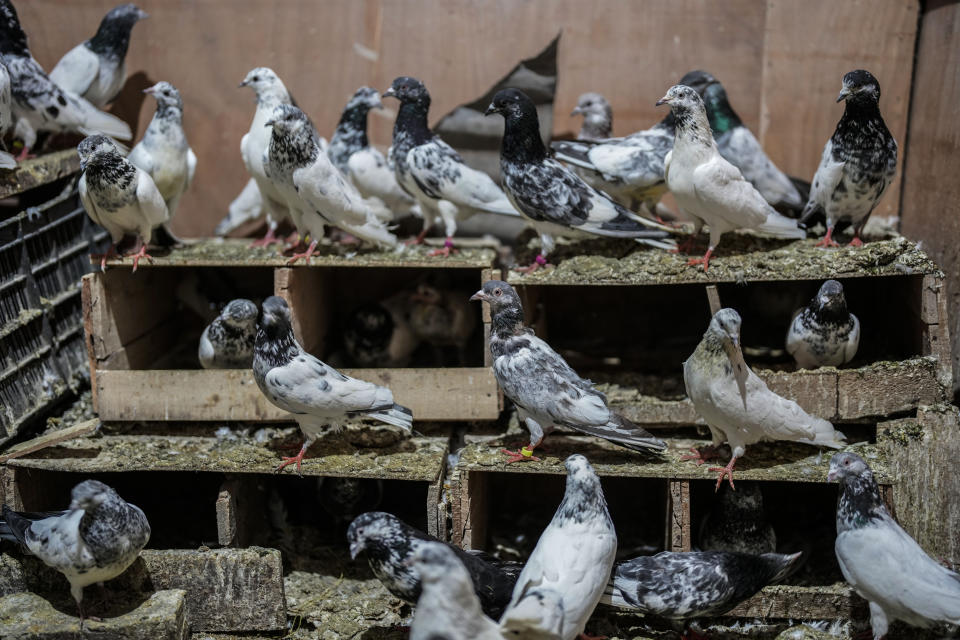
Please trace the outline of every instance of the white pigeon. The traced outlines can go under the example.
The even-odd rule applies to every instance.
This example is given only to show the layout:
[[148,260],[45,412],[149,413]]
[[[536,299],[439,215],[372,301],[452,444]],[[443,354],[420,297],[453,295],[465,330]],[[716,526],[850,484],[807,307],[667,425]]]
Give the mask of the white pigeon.
[[858,318],[848,311],[842,285],[837,280],[828,280],[821,287],[808,306],[795,313],[786,337],[786,349],[795,359],[799,368],[811,369],[823,366],[840,366],[852,360],[858,349],[860,337],[860,324]]
[[595,92],[589,92],[580,95],[576,106],[570,116],[583,115],[583,123],[577,137],[581,141],[599,141],[609,139],[612,134],[612,107],[603,95]]
[[741,318],[735,310],[724,307],[714,315],[701,341],[694,352],[683,364],[686,391],[696,410],[710,428],[712,444],[707,451],[695,451],[697,455],[688,457],[701,463],[725,441],[729,444],[733,456],[726,467],[709,469],[718,472],[717,489],[725,476],[733,488],[733,470],[737,459],[745,454],[746,446],[757,442],[783,440],[834,448],[843,448],[845,436],[834,429],[828,421],[809,415],[795,402],[777,395],[745,364],[740,344]]
[[584,631],[585,626],[601,597],[610,578],[616,554],[617,540],[615,529],[609,514],[599,478],[585,457],[575,453],[565,460],[567,475],[565,495],[551,522],[544,531],[518,578],[510,604],[504,615],[505,620],[510,617],[510,609],[515,608],[534,589],[547,589],[559,595],[563,618],[559,636],[563,640],[572,640]]
[[216,226],[214,232],[215,236],[224,236],[247,222],[255,220],[264,215],[264,208],[263,197],[255,179],[251,177],[240,192],[228,207],[228,213]]
[[869,602],[873,639],[879,640],[886,635],[889,625],[897,619],[917,627],[927,628],[939,624],[960,625],[960,574],[946,568],[930,557],[922,548],[892,517],[884,504],[871,469],[861,457],[849,452],[835,454],[831,460],[828,481],[840,481],[840,496],[837,508],[837,536],[835,542],[836,556],[845,579],[859,595]]
[[[3,144],[2,140],[13,127],[13,118],[11,108],[12,97],[11,94],[11,79],[5,64],[0,60],[0,144]],[[4,150],[0,150],[0,168],[7,169],[12,169],[17,167],[17,162],[13,155]]]
[[709,247],[704,257],[690,260],[689,264],[703,264],[706,272],[711,257],[723,233],[737,229],[752,229],[781,238],[801,239],[806,233],[798,227],[796,221],[785,217],[775,211],[751,183],[745,180],[740,171],[720,155],[710,128],[703,101],[694,89],[683,85],[674,85],[656,105],[669,104],[675,120],[676,131],[673,149],[667,155],[665,161],[665,176],[667,185],[681,209],[694,218],[695,230],[690,239],[690,244],[705,222],[710,228]]

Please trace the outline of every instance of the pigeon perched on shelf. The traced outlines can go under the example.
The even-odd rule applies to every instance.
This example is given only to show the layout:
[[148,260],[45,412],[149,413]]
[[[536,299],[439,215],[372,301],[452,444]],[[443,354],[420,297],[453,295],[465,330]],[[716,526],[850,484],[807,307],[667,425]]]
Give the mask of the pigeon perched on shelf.
[[809,224],[821,211],[826,217],[827,230],[820,246],[837,246],[831,236],[838,225],[855,227],[851,246],[862,245],[860,235],[871,213],[895,177],[898,147],[895,140],[887,128],[879,110],[880,87],[876,78],[866,70],[856,70],[844,74],[841,91],[836,102],[846,101],[844,113],[833,134],[824,147],[821,162],[813,179],[808,201],[801,217],[801,225]]
[[50,73],[50,79],[62,88],[82,97],[95,106],[100,108],[113,101],[122,89],[126,79],[126,57],[132,28],[140,20],[147,18],[148,14],[132,4],[124,4],[111,9],[103,18],[95,35],[72,49],[64,55]]
[[252,367],[254,346],[257,330],[257,318],[259,311],[255,303],[246,299],[235,299],[226,304],[217,318],[204,329],[200,339],[198,356],[201,366],[206,369],[248,369]]
[[347,318],[343,335],[345,348],[353,366],[369,368],[385,367],[390,368],[407,366],[413,354],[420,344],[420,340],[415,333],[410,323],[408,293],[402,292],[377,303],[367,303],[353,310]]
[[590,92],[580,95],[576,106],[570,116],[582,115],[584,120],[577,137],[578,141],[602,141],[610,138],[612,134],[612,107],[603,95],[595,92]]
[[453,347],[457,349],[459,362],[462,366],[467,360],[466,350],[479,322],[475,307],[464,297],[460,291],[441,287],[429,282],[421,282],[409,296],[409,323],[414,335],[422,342],[438,348]]
[[745,363],[740,344],[741,318],[735,310],[724,307],[713,316],[706,332],[694,352],[683,364],[686,391],[696,410],[709,427],[712,437],[712,445],[683,459],[696,459],[699,465],[710,456],[716,456],[720,445],[727,441],[732,452],[730,462],[723,468],[711,467],[710,471],[718,471],[717,490],[725,476],[733,488],[733,470],[737,459],[744,455],[746,445],[762,441],[787,440],[823,447],[842,448],[846,437],[825,420],[809,415],[795,402],[775,394]]
[[549,157],[541,139],[536,108],[528,96],[516,89],[505,89],[497,92],[485,115],[500,113],[506,122],[501,147],[501,171],[504,188],[511,202],[529,220],[540,236],[541,250],[534,264],[521,270],[531,272],[547,264],[546,257],[553,248],[555,235],[574,236],[582,234],[633,239],[662,248],[671,248],[675,243],[662,241],[672,229],[644,218],[615,203],[605,195],[586,184],[580,177],[557,161]]
[[[5,64],[0,59],[0,146],[4,145],[3,139],[4,139],[13,126],[11,83],[11,79]],[[4,150],[0,150],[0,169],[12,169],[18,166],[16,159],[13,155]]]
[[446,236],[445,247],[430,254],[449,256],[453,248],[453,240],[458,222],[480,212],[514,216],[520,216],[503,192],[487,174],[467,166],[457,152],[429,129],[427,119],[431,98],[423,83],[412,77],[397,77],[383,96],[397,98],[401,104],[393,131],[393,144],[387,155],[395,170],[398,181],[402,188],[417,200],[425,225],[415,241],[421,242],[433,224],[441,219],[444,225]]
[[361,552],[365,555],[372,571],[390,593],[409,604],[416,604],[421,592],[420,576],[411,564],[414,553],[424,545],[438,543],[447,546],[466,568],[484,612],[492,618],[499,618],[510,599],[520,568],[513,564],[495,566],[486,560],[484,554],[464,551],[457,547],[443,542],[404,523],[395,516],[382,512],[370,512],[359,515],[349,526],[347,534],[351,556],[354,560]]
[[766,517],[760,485],[754,482],[742,482],[735,492],[728,487],[722,489],[701,525],[700,532],[700,546],[702,550],[745,553],[756,555],[775,552],[777,547],[776,533]]
[[852,360],[858,350],[860,335],[860,326],[858,318],[848,311],[842,285],[837,280],[827,280],[807,307],[796,311],[786,338],[786,349],[795,359],[799,368],[811,369],[823,366],[840,366]]
[[84,139],[77,147],[82,172],[78,187],[80,199],[90,218],[110,233],[112,243],[107,253],[101,257],[101,269],[105,269],[106,260],[117,253],[118,246],[126,234],[137,235],[133,255],[133,272],[137,270],[140,258],[152,259],[146,250],[153,231],[169,220],[169,214],[161,194],[150,176],[123,157],[114,143],[104,135],[94,135]]
[[71,594],[76,601],[82,625],[84,617],[82,605],[83,588],[91,584],[110,580],[121,574],[134,562],[150,538],[151,528],[142,510],[136,506],[126,502],[110,487],[97,480],[86,480],[72,488],[70,508],[65,512],[47,514],[19,513],[4,504],[0,521],[0,539],[17,542],[47,565],[63,573],[69,582]]
[[122,140],[129,140],[132,136],[130,128],[126,123],[112,115],[99,110],[88,101],[61,87],[51,80],[32,56],[28,48],[27,37],[21,28],[17,14],[10,0],[0,0],[0,55],[11,76],[12,110],[15,121],[14,136],[22,141],[24,145],[20,158],[25,158],[36,141],[37,133],[41,131],[57,132],[66,131],[89,135],[100,133]]
[[378,507],[383,499],[383,480],[376,478],[322,477],[317,477],[317,491],[318,501],[326,513],[330,515],[339,526],[343,526],[355,519],[359,514]]
[[284,458],[277,471],[295,462],[299,473],[305,452],[324,430],[338,431],[343,421],[353,417],[378,420],[410,432],[412,428],[412,411],[394,402],[393,395],[388,388],[344,375],[303,350],[294,337],[290,309],[282,298],[271,296],[263,302],[256,337],[253,362],[254,377],[262,393],[276,406],[291,413],[306,438],[297,456]]
[[780,238],[801,239],[806,233],[798,227],[796,221],[785,217],[775,211],[752,184],[746,181],[740,171],[720,155],[710,129],[703,101],[695,89],[682,85],[674,85],[656,105],[669,104],[676,122],[676,130],[674,146],[665,159],[665,173],[667,185],[681,209],[694,218],[695,230],[684,250],[689,250],[696,235],[705,223],[709,225],[710,231],[709,247],[704,257],[690,260],[689,264],[703,264],[706,272],[711,257],[723,233],[740,228],[753,229]]
[[503,451],[510,456],[509,462],[539,460],[531,453],[555,426],[562,426],[588,435],[600,437],[620,446],[637,451],[666,449],[665,443],[610,409],[603,394],[596,390],[592,382],[579,377],[561,356],[523,324],[523,309],[518,295],[507,282],[487,281],[469,300],[484,301],[490,305],[491,321],[490,349],[494,360],[493,371],[505,395],[517,406],[519,418],[524,421],[530,432],[530,445],[517,452]]
[[886,635],[889,624],[896,620],[918,627],[927,628],[940,623],[960,626],[960,574],[946,568],[931,558],[893,518],[882,501],[878,485],[868,464],[856,454],[844,452],[834,455],[830,462],[829,481],[840,481],[840,495],[837,508],[835,552],[844,577],[857,593],[869,602],[873,639],[879,640]]

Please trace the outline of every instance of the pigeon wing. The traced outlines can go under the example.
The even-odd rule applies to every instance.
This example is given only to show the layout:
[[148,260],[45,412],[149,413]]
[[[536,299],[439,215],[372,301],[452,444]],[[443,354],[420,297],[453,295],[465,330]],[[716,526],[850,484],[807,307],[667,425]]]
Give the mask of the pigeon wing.
[[739,170],[716,153],[712,159],[696,167],[693,172],[693,184],[697,198],[701,201],[701,206],[712,217],[718,217],[725,222],[727,227],[732,229],[757,227],[765,222],[769,213],[772,209],[752,184],[745,180]]
[[99,57],[82,42],[65,54],[49,74],[50,79],[59,86],[81,96],[86,93],[98,76],[100,67]]
[[434,199],[449,201],[459,207],[465,207],[471,210],[515,216],[519,215],[503,192],[489,176],[466,165],[455,150],[437,137],[429,142],[415,147],[408,152],[407,161],[410,173],[417,185],[425,194]]
[[303,353],[285,365],[271,369],[266,376],[266,384],[283,408],[296,414],[338,415],[353,412],[362,412],[393,405],[393,396],[389,389],[371,383],[346,376],[313,356]]
[[[168,221],[169,213],[163,198],[151,177],[146,172],[137,168],[137,198],[141,213],[152,229]],[[145,241],[149,238],[149,234],[144,236]]]

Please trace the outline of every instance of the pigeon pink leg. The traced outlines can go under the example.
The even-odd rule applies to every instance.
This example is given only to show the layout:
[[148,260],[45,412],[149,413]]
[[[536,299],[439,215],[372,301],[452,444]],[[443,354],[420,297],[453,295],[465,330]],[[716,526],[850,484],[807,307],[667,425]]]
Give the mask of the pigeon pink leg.
[[695,258],[688,260],[688,265],[693,266],[703,264],[705,274],[708,271],[709,261],[712,255],[713,248],[711,246],[702,258]]
[[315,238],[308,247],[306,251],[302,253],[294,253],[291,258],[287,262],[288,265],[293,263],[302,258],[304,259],[306,264],[309,265],[310,259],[313,255],[318,242]]
[[530,447],[524,446],[514,452],[507,449],[502,449],[501,452],[509,456],[506,464],[511,464],[517,462],[521,462],[540,461],[540,458],[533,455],[534,449],[542,443],[542,436],[539,441],[528,446]]
[[534,273],[541,268],[553,267],[553,265],[547,262],[546,258],[542,254],[538,254],[534,262],[530,265],[526,267],[520,267],[516,268],[516,271],[526,274]]
[[129,256],[133,258],[133,265],[132,272],[136,272],[139,264],[140,259],[145,258],[152,263],[152,256],[147,253],[146,250],[147,246],[145,242],[141,242],[139,249],[137,252]]
[[832,239],[833,228],[832,226],[827,228],[827,232],[823,239],[816,243],[815,247],[834,247],[839,246],[837,242]]
[[116,245],[111,244],[105,254],[90,254],[93,259],[100,258],[100,263],[101,271],[105,271],[106,267],[106,263],[108,259],[118,256],[116,249]]
[[686,461],[691,460],[696,461],[697,465],[699,466],[710,460],[719,458],[720,456],[719,451],[720,447],[712,445],[709,445],[701,448],[691,447],[690,450],[694,455],[685,454],[679,459],[682,461]]
[[275,470],[275,472],[279,472],[287,466],[295,463],[298,475],[302,475],[301,470],[301,464],[306,451],[310,445],[310,440],[305,440],[298,454],[292,457],[282,456],[282,462]]
[[853,238],[849,244],[850,247],[862,247],[864,243],[857,233]]
[[425,238],[428,232],[428,228],[425,228],[415,237],[407,240],[405,243],[407,246],[418,245],[423,244]]
[[273,228],[269,228],[263,238],[256,240],[250,244],[251,247],[270,246],[268,245],[282,243],[281,239],[277,238],[275,234],[275,230]]
[[690,253],[694,249],[695,243],[695,235],[691,235],[674,249],[669,250],[672,253]]
[[734,468],[737,458],[733,456],[725,467],[711,467],[707,470],[719,473],[715,489],[715,491],[718,491],[724,478],[727,477],[731,489],[735,490],[733,475]]
[[453,244],[453,239],[450,237],[446,237],[443,248],[431,251],[427,254],[430,256],[440,256],[449,257],[451,253],[459,253],[459,250],[456,249]]

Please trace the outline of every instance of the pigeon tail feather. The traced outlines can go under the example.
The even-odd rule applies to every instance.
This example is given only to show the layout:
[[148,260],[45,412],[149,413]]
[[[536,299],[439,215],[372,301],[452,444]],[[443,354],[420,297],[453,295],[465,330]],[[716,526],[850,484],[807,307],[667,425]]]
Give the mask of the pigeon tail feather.
[[757,227],[756,230],[779,238],[802,239],[806,237],[806,231],[798,226],[797,220],[789,218],[771,210],[764,223]]
[[801,442],[838,449],[843,448],[846,444],[846,436],[841,432],[835,430],[832,424],[825,420],[818,420],[814,422],[813,426],[815,430],[815,437],[810,440],[801,440]]
[[394,404],[389,407],[383,407],[363,413],[365,416],[379,420],[386,423],[408,431],[412,430],[413,415],[410,409],[398,404]]
[[92,135],[98,133],[121,140],[132,140],[132,131],[127,123],[113,115],[99,110],[89,104],[86,109],[86,123],[80,130],[86,135]]
[[555,153],[555,158],[561,161],[589,170],[597,171],[595,165],[590,161],[588,156],[591,146],[584,144],[567,143],[555,143],[551,145]]
[[11,509],[7,504],[2,505],[2,518],[0,518],[0,539],[19,543],[25,546],[26,542],[25,538],[26,532],[32,522],[30,519]]

